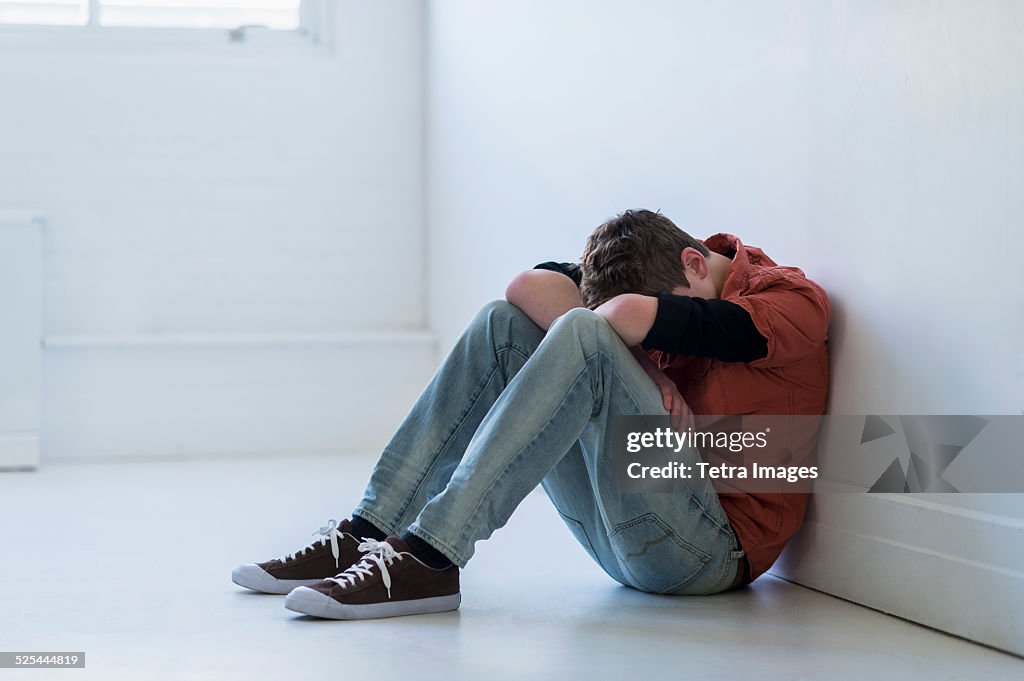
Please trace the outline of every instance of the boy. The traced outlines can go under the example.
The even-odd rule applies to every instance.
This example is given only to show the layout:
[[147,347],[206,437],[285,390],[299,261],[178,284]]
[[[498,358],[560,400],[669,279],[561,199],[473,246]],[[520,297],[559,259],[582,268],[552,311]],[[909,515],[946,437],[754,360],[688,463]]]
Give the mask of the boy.
[[[676,426],[693,414],[824,414],[828,373],[826,338],[830,308],[824,291],[795,268],[778,266],[763,253],[724,233],[699,242],[659,213],[631,209],[607,221],[588,237],[581,264],[545,263],[517,276],[506,289],[506,300],[487,304],[475,317],[384,450],[352,518],[320,529],[321,539],[279,559],[237,567],[232,580],[250,589],[286,594],[287,609],[323,618],[360,619],[453,610],[460,605],[459,571],[473,555],[474,544],[502,526],[525,496],[540,483],[576,538],[600,566],[617,582],[652,593],[711,595],[751,581],[768,569],[803,520],[807,493],[719,493],[707,480],[691,480],[676,493],[622,493],[614,483],[611,429],[614,417],[639,414],[671,417]],[[702,460],[692,447],[677,454],[692,464]],[[813,434],[804,437],[792,446],[813,447]]]

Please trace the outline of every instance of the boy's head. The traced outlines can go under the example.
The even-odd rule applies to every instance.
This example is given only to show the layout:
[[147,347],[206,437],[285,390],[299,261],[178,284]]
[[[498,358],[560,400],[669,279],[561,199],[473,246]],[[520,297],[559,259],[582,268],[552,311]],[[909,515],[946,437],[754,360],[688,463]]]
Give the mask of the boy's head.
[[689,288],[684,267],[685,258],[707,258],[710,252],[702,243],[677,227],[672,221],[659,213],[641,209],[625,211],[600,225],[587,239],[582,258],[582,280],[580,291],[585,306],[593,309],[619,294],[636,293],[651,295],[659,291],[671,291],[678,287]]

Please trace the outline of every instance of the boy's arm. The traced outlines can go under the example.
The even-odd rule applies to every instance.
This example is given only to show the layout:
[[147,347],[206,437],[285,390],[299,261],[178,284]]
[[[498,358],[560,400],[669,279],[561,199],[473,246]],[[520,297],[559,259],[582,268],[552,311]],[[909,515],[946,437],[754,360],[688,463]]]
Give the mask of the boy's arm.
[[[505,297],[508,302],[519,307],[535,323],[546,332],[555,319],[571,309],[582,305],[576,278],[555,263],[545,263],[532,270],[525,271],[516,276],[506,288]],[[568,269],[572,264],[561,264]]]
[[646,295],[629,293],[616,296],[595,308],[595,312],[606,319],[627,346],[632,347],[642,342],[654,325],[658,312],[658,298]]
[[768,341],[758,330],[746,308],[731,302],[717,299],[709,300],[662,292],[654,296],[635,294],[622,294],[599,306],[595,311],[605,317],[627,345],[641,344],[645,350],[661,350],[673,354],[706,357],[728,362],[750,362],[767,357]]

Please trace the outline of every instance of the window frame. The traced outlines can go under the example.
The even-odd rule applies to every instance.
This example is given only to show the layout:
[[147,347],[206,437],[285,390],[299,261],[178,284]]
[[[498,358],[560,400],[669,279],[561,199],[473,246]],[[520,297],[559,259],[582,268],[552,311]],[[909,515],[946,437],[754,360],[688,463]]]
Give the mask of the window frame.
[[[256,26],[243,26],[233,29],[218,28],[105,26],[92,22],[80,25],[0,24],[0,53],[25,52],[42,52],[48,54],[73,53],[170,55],[181,54],[205,56],[250,56],[260,54],[318,54],[332,52],[335,3],[330,0],[302,0],[300,7],[300,28],[292,30],[263,28]],[[89,0],[91,18],[97,9],[98,0]]]

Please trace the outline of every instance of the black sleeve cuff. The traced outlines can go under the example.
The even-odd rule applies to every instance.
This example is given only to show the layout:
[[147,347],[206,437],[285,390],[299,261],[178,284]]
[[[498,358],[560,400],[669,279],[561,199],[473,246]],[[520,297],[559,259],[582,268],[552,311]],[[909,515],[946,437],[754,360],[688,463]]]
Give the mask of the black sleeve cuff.
[[540,269],[552,271],[560,273],[568,277],[573,280],[577,287],[581,286],[582,276],[582,269],[580,265],[575,263],[561,263],[553,261],[548,261],[537,265],[532,269]]
[[656,320],[640,345],[646,350],[659,350],[674,354],[705,357],[727,362],[750,362],[767,356],[767,341],[758,331],[749,314],[743,307],[724,300],[710,300],[659,292]]

